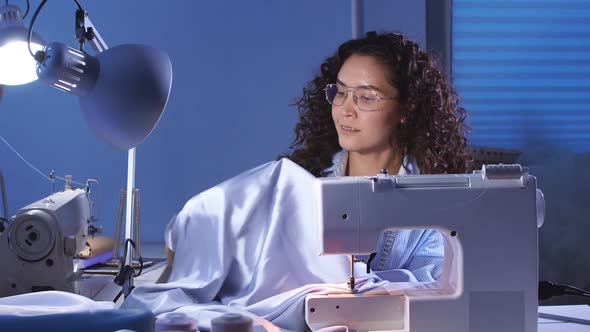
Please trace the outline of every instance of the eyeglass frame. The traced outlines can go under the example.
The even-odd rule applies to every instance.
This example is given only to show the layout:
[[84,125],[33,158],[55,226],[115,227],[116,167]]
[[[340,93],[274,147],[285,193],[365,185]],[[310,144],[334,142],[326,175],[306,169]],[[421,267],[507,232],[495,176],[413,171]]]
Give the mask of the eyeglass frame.
[[[378,95],[376,91],[368,87],[360,86],[362,87],[348,87],[338,83],[331,83],[326,85],[324,89],[325,95],[326,100],[330,105],[341,106],[345,103],[348,97],[349,92],[352,91],[353,93],[353,100],[358,110],[365,112],[373,112],[379,110],[378,105],[381,100],[391,100],[398,99],[400,96],[390,97],[382,97]],[[377,99],[377,109],[367,110],[361,109],[358,103],[358,98],[355,94],[355,92],[360,89],[364,89],[369,91],[374,94]],[[330,86],[337,86],[335,87],[341,86],[346,90],[345,95],[343,100],[341,104],[336,104],[330,101],[328,95],[328,90]]]

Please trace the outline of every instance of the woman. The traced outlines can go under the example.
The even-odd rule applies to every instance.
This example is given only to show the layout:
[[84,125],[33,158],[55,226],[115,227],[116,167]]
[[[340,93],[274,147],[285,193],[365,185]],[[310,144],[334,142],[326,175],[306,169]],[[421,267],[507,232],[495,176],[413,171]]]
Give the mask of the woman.
[[[379,34],[371,32],[365,38],[347,41],[322,64],[320,72],[307,86],[297,104],[300,112],[300,120],[295,129],[296,137],[292,146],[293,152],[286,156],[315,176],[372,176],[385,169],[390,174],[406,174],[463,173],[466,169],[467,156],[465,149],[464,125],[465,111],[458,106],[458,98],[448,85],[440,71],[435,68],[428,56],[414,43],[397,34],[387,33]],[[441,235],[433,230],[387,231],[378,246],[377,254],[371,265],[374,271],[388,271],[381,275],[388,280],[429,282],[437,279],[441,271],[443,250]],[[173,219],[166,233],[168,266],[160,280],[167,281],[174,259],[171,243],[170,229],[175,219]]]
[[[464,173],[468,159],[464,130],[465,111],[458,105],[458,98],[427,54],[419,49],[418,45],[398,34],[369,32],[365,38],[347,41],[321,65],[321,71],[307,86],[297,103],[301,118],[295,129],[295,138],[289,158],[316,176],[373,176],[385,170],[390,174],[409,174]],[[378,246],[377,255],[370,265],[374,271],[390,271],[382,276],[395,281],[434,281],[441,273],[443,250],[441,234],[434,230],[386,231]]]
[[[296,136],[289,158],[271,162],[245,172],[193,197],[169,224],[166,233],[168,266],[161,279],[165,284],[135,288],[125,302],[128,307],[143,306],[158,314],[179,310],[199,316],[203,310],[236,310],[265,319],[284,330],[301,331],[306,327],[302,318],[305,300],[309,294],[324,294],[350,292],[343,282],[351,273],[348,258],[340,255],[319,256],[312,240],[318,238],[318,228],[309,222],[315,220],[313,187],[317,176],[373,176],[384,169],[390,174],[465,173],[467,159],[463,123],[466,112],[457,106],[457,98],[428,57],[418,46],[399,35],[370,33],[364,38],[346,42],[322,64],[320,73],[308,85],[299,101],[300,121],[295,128]],[[443,260],[443,246],[440,233],[434,230],[386,231],[376,249],[377,253],[370,266],[382,279],[366,273],[363,265],[355,266],[354,275],[363,279],[353,285],[360,293],[388,283],[383,280],[433,282],[440,276]]]

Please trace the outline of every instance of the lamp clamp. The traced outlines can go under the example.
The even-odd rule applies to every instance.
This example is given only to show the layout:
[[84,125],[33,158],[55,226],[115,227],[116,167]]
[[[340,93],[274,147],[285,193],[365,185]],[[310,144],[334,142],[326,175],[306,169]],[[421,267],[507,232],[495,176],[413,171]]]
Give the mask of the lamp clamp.
[[75,15],[75,36],[78,41],[80,45],[80,51],[83,51],[83,46],[85,42],[88,42],[97,54],[103,52],[108,48],[106,44],[92,23],[87,12],[82,9],[77,9]]

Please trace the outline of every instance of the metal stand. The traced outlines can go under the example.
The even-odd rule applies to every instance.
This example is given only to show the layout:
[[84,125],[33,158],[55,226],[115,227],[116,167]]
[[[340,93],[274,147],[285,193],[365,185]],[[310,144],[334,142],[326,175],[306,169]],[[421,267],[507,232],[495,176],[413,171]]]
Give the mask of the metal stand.
[[1,169],[0,172],[0,193],[2,196],[2,211],[3,213],[4,214],[0,215],[0,234],[4,233],[5,227],[5,223],[7,227],[9,222],[8,217],[9,216],[8,209],[4,179],[3,174]]
[[[140,225],[140,196],[139,189],[134,188],[132,192],[133,216],[132,214],[133,228],[131,240],[135,243],[135,247],[133,251],[132,259],[131,263],[134,269],[140,267],[139,257],[141,257]],[[121,240],[121,230],[123,222],[123,212],[126,207],[126,200],[127,192],[126,188],[122,188],[120,194],[117,219],[113,249],[111,261],[106,263],[106,265],[114,266],[118,266],[120,262],[119,259],[119,251],[122,243]],[[151,261],[143,261],[143,268],[148,267],[154,263]]]

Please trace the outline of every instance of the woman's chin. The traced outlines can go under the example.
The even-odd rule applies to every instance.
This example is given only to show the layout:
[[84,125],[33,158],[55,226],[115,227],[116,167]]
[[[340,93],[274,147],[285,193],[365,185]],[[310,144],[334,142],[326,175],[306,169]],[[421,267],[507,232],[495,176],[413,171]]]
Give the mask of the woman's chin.
[[361,146],[354,140],[352,140],[346,137],[339,139],[339,144],[341,148],[345,150],[350,152],[353,151],[357,151],[362,150],[362,146]]

